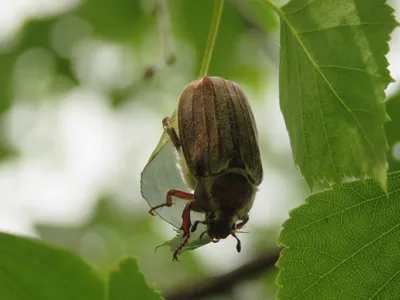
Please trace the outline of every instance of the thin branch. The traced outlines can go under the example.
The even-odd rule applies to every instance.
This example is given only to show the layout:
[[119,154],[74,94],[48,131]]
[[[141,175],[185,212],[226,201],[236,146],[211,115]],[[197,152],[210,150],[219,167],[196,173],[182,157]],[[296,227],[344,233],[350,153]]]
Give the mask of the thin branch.
[[203,60],[199,74],[199,78],[207,76],[212,56],[217,35],[218,35],[219,27],[222,14],[224,5],[224,0],[216,0],[215,3],[214,10],[212,18],[206,46],[205,52],[203,56]]
[[167,5],[166,0],[156,0],[154,10],[153,12],[155,16],[157,23],[160,41],[161,54],[161,58],[155,63],[147,67],[143,73],[142,78],[143,81],[151,79],[160,71],[165,67],[171,65],[175,62],[176,58],[174,53],[172,40],[173,40],[171,27],[171,23],[170,19]]
[[265,272],[274,268],[275,264],[279,257],[280,247],[257,257],[249,262],[223,275],[213,277],[207,280],[185,284],[183,288],[172,288],[169,293],[165,293],[164,297],[168,300],[185,300],[190,299],[192,300],[201,299],[208,296],[219,294],[229,294],[236,285],[245,281],[259,276]]
[[173,43],[173,36],[171,28],[171,22],[167,5],[166,0],[155,0],[154,6],[152,13],[156,21],[159,35],[161,53],[159,58],[154,62],[145,67],[139,79],[130,86],[116,94],[118,96],[113,99],[113,107],[119,107],[125,103],[129,97],[135,97],[142,89],[144,84],[151,82],[153,78],[165,69],[165,68],[174,64],[176,59]]

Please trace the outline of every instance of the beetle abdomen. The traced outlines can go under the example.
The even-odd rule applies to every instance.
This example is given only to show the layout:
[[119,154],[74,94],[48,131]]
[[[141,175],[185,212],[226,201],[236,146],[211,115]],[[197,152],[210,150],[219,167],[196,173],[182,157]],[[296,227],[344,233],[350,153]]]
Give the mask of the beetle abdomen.
[[233,82],[217,77],[205,77],[188,85],[183,92],[180,99],[178,111],[179,136],[186,162],[194,176],[207,177],[225,172],[232,168],[241,169],[248,175],[250,181],[257,185],[261,183],[263,174],[258,144],[257,133],[253,115],[246,97],[238,85]]

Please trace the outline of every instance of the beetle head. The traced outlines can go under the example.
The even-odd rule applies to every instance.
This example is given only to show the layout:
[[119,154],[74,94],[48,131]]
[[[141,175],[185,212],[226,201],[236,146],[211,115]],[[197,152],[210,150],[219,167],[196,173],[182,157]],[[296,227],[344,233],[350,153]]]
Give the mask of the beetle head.
[[207,229],[207,233],[211,239],[225,239],[229,234],[230,236],[231,232],[235,230],[235,223],[233,215],[229,213],[221,212],[219,214],[209,213],[206,218]]
[[[241,243],[235,233],[236,229],[237,229],[233,213],[227,213],[223,211],[219,211],[216,216],[214,213],[208,213],[204,222],[204,224],[207,224],[207,233],[213,242],[217,242],[221,239],[225,239],[227,236],[231,235],[237,240],[237,244],[236,248],[239,253],[241,250]],[[204,232],[200,237],[204,234]]]

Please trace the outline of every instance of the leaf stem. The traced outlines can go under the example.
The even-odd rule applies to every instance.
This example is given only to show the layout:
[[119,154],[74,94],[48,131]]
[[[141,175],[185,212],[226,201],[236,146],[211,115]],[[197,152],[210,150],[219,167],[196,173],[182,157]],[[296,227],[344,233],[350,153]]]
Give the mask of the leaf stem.
[[222,13],[224,4],[224,0],[215,0],[215,4],[209,32],[205,51],[203,58],[201,67],[199,75],[199,79],[207,75],[212,56],[216,38],[218,33],[219,26]]
[[281,9],[274,1],[270,0],[263,0],[263,2],[270,6],[281,18],[284,17],[284,16]]

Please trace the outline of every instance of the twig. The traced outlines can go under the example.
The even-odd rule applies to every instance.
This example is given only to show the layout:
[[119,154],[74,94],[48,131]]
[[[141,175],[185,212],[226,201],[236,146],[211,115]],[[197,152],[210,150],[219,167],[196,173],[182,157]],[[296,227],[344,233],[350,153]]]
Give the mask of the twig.
[[274,250],[261,255],[228,273],[205,280],[187,284],[182,288],[171,289],[170,293],[165,293],[164,297],[168,300],[188,300],[186,299],[194,300],[203,298],[209,296],[224,293],[230,293],[233,287],[242,282],[251,279],[260,275],[266,271],[274,268],[275,264],[279,257],[280,247]]
[[211,22],[207,40],[205,52],[203,56],[203,60],[199,74],[199,78],[205,77],[208,73],[208,71],[213,53],[215,42],[218,34],[220,22],[224,6],[224,0],[216,0],[214,6],[214,10]]
[[172,43],[172,35],[171,24],[167,7],[166,0],[156,0],[154,10],[153,12],[155,16],[157,23],[159,33],[161,53],[161,58],[155,63],[147,67],[143,73],[142,77],[143,81],[151,79],[157,73],[166,66],[171,65],[175,62],[175,56]]
[[144,84],[151,82],[151,80],[165,68],[174,64],[176,60],[173,44],[173,37],[171,27],[171,22],[166,1],[167,0],[156,0],[152,12],[157,24],[160,42],[161,55],[156,61],[145,67],[139,79],[130,86],[119,92],[113,101],[113,107],[119,107],[124,104],[129,96],[133,96],[136,97],[143,87]]

